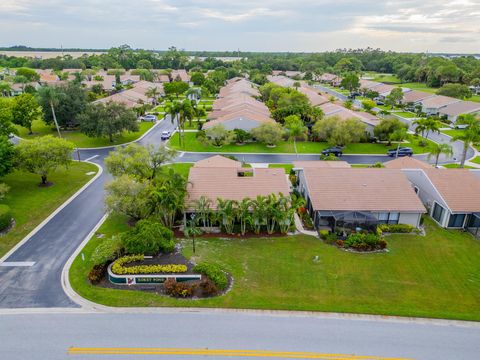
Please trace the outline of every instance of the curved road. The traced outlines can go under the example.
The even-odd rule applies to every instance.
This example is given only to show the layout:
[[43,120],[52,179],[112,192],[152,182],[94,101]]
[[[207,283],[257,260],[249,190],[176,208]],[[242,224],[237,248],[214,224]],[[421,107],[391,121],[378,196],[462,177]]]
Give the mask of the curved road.
[[[103,199],[105,182],[109,179],[108,173],[102,173],[87,189],[60,211],[39,231],[7,258],[6,262],[34,262],[33,266],[0,266],[0,313],[4,313],[0,322],[0,336],[3,341],[0,350],[0,358],[17,359],[33,358],[64,359],[69,346],[84,347],[181,347],[291,351],[309,351],[325,353],[372,355],[387,357],[412,357],[420,359],[473,359],[472,355],[479,353],[480,326],[474,325],[441,325],[434,323],[407,323],[372,320],[331,319],[316,315],[273,316],[266,314],[253,314],[238,312],[215,312],[190,310],[174,310],[170,313],[153,312],[148,314],[132,314],[133,310],[122,310],[115,314],[73,314],[68,312],[59,314],[33,314],[24,308],[39,308],[38,312],[49,312],[44,308],[63,308],[75,312],[79,306],[64,293],[61,282],[62,269],[70,256],[104,215]],[[318,159],[318,155],[244,154],[233,154],[241,160],[254,163],[287,163],[297,159]],[[160,144],[161,131],[174,129],[170,121],[164,119],[138,143],[145,144]],[[111,149],[80,150],[80,157],[101,165]],[[369,163],[388,160],[385,156],[352,156],[342,158],[353,163]],[[193,162],[214,154],[181,153],[175,162]],[[74,355],[79,358],[114,358],[108,355]],[[30,346],[23,346],[26,338]],[[185,354],[185,358],[194,358]]]

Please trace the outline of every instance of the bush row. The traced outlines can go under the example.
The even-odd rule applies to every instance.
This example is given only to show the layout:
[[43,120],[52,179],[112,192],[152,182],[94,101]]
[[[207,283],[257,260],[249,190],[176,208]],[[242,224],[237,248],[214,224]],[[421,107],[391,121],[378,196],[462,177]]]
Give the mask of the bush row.
[[193,271],[204,275],[210,279],[219,289],[223,290],[227,288],[228,284],[228,278],[225,272],[218,266],[214,264],[208,263],[200,263],[193,268]]
[[186,265],[171,264],[163,265],[156,264],[148,265],[143,265],[131,266],[127,267],[123,265],[136,261],[140,261],[144,259],[144,255],[131,255],[129,256],[125,256],[118,259],[113,263],[112,268],[112,272],[118,275],[123,275],[130,274],[128,275],[143,274],[168,273],[184,273],[188,270]]
[[10,224],[12,220],[11,210],[10,210],[9,206],[1,204],[0,205],[0,231],[6,229]]
[[382,224],[377,227],[381,232],[394,233],[406,233],[417,232],[417,234],[420,230],[413,226],[408,224]]
[[372,233],[355,233],[349,235],[346,240],[341,243],[337,240],[337,245],[342,246],[342,245],[346,248],[353,248],[360,251],[368,251],[380,249],[385,249],[387,245],[386,241],[382,239],[379,235]]
[[202,295],[206,297],[213,296],[217,294],[219,290],[215,284],[209,279],[202,280],[200,284],[188,282],[178,282],[174,279],[167,279],[164,284],[165,293],[170,296],[182,298],[192,297],[195,291],[199,288]]

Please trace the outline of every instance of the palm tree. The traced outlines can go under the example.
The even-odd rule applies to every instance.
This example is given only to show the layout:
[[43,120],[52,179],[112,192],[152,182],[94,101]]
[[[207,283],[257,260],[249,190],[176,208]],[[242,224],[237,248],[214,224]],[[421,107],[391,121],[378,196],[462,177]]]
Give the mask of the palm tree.
[[[172,124],[175,124],[175,121],[180,111],[180,109],[177,102],[170,102],[165,108],[165,114],[166,112],[170,116]],[[177,128],[179,132],[179,144],[181,147],[181,138],[180,133],[179,124],[177,121]]]
[[302,120],[296,115],[291,115],[285,118],[285,124],[284,126],[287,130],[287,134],[289,139],[293,139],[295,153],[297,157],[298,155],[296,144],[297,138],[306,139],[308,131],[308,128],[304,125]]
[[452,146],[446,143],[434,143],[434,145],[432,145],[431,149],[428,155],[428,159],[432,158],[433,156],[435,159],[435,168],[436,166],[437,168],[440,155],[443,154],[447,156],[448,157],[452,157],[453,153]]
[[199,199],[194,201],[194,206],[199,219],[203,223],[203,227],[209,227],[210,225],[210,219],[212,211],[211,210],[212,201],[208,198],[202,195]]
[[224,228],[227,234],[232,234],[234,227],[234,221],[236,217],[236,201],[230,200],[226,200],[219,198],[217,200],[217,209],[218,215],[221,220],[221,224]]
[[417,134],[421,133],[422,137],[425,137],[427,140],[430,132],[435,132],[439,133],[440,131],[440,127],[441,125],[439,121],[434,119],[435,118],[423,118],[413,121],[414,122],[412,123],[416,125],[415,132]]
[[0,94],[3,96],[7,96],[8,98],[11,94],[11,88],[9,84],[5,82],[0,82]]
[[53,120],[55,124],[58,134],[59,137],[62,137],[61,134],[59,126],[57,121],[55,112],[55,108],[58,104],[60,100],[59,94],[58,94],[57,90],[53,87],[47,86],[43,86],[45,87],[41,87],[38,91],[38,95],[46,100],[49,104],[51,109]]
[[252,222],[254,229],[255,234],[259,234],[262,226],[266,225],[266,197],[261,195],[259,195],[253,200],[252,201]]
[[242,235],[245,235],[247,227],[247,224],[251,222],[251,209],[252,201],[247,197],[238,202],[237,211],[237,216],[240,222],[240,230]]
[[157,105],[157,100],[160,94],[158,88],[156,87],[151,87],[145,92],[145,96],[152,99],[152,101],[153,105]]
[[298,89],[301,85],[302,84],[298,81],[295,81],[293,84],[293,86],[297,91]]
[[202,230],[196,226],[195,220],[193,219],[187,222],[184,227],[183,231],[184,235],[188,238],[192,237],[192,248],[194,255],[196,251],[195,242],[195,236],[198,236],[202,234]]
[[459,134],[452,137],[452,141],[456,141],[458,140],[463,141],[463,149],[460,167],[463,168],[465,163],[468,149],[472,144],[480,142],[480,123],[479,119],[474,116],[470,114],[469,115],[465,115],[456,123],[468,125],[466,129]]

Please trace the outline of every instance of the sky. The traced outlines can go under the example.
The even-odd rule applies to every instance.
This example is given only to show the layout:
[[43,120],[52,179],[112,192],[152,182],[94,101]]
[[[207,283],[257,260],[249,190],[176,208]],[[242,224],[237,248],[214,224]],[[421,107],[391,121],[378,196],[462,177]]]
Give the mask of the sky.
[[33,47],[96,48],[108,48],[125,44],[138,48],[163,50],[171,46],[188,50],[290,51],[318,52],[345,48],[362,48],[369,47],[409,52],[480,53],[480,0],[289,0],[264,0],[260,1],[242,0],[201,0],[197,1],[167,0],[0,0],[0,46],[24,45]]

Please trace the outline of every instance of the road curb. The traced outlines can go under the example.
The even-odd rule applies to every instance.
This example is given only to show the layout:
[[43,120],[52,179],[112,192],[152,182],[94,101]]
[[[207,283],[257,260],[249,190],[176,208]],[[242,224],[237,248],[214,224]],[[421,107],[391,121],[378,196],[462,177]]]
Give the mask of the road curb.
[[0,259],[0,263],[4,262],[9,257],[39,231],[54,217],[62,210],[68,205],[84,191],[95,181],[101,176],[103,172],[103,168],[99,165],[93,162],[87,161],[79,161],[89,163],[95,165],[99,169],[96,175],[85,184],[67,200],[57,208],[46,218],[39,224],[28,234],[1,258]]

